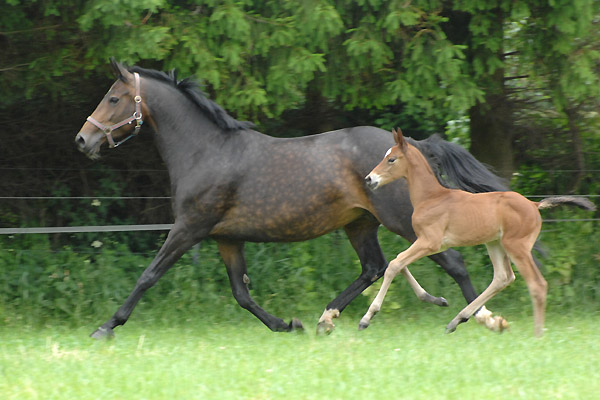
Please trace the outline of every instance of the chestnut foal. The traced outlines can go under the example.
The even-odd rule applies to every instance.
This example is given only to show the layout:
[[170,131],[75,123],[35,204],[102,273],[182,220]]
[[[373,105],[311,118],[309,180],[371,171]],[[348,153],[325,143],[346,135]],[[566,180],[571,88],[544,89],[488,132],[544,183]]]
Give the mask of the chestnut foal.
[[491,298],[515,280],[510,261],[514,263],[527,285],[533,302],[534,320],[534,332],[538,337],[543,334],[547,284],[533,260],[531,251],[541,229],[542,219],[538,210],[562,204],[574,205],[587,210],[595,210],[594,204],[583,198],[564,196],[547,198],[539,202],[532,202],[516,192],[495,192],[474,194],[464,191],[445,188],[440,184],[423,155],[404,139],[401,131],[393,130],[396,146],[388,150],[384,158],[365,179],[368,186],[373,190],[400,178],[406,178],[413,207],[412,223],[417,239],[407,250],[401,253],[388,265],[381,288],[359,325],[359,330],[368,327],[371,319],[380,309],[387,291],[394,277],[414,261],[454,246],[470,246],[485,243],[493,266],[493,279],[488,288],[462,310],[446,327],[446,333],[453,332],[459,323],[465,322]]

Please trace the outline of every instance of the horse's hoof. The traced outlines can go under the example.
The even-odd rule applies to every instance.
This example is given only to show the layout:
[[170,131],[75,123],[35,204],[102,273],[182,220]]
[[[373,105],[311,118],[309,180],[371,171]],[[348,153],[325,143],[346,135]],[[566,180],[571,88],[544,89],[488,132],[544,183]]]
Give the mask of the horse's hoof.
[[317,324],[317,335],[328,335],[332,333],[335,328],[335,326],[332,322],[326,321],[322,321]]
[[495,318],[494,316],[494,328],[493,326],[492,330],[502,334],[505,330],[509,329],[509,324],[507,320],[500,316],[496,316]]
[[288,332],[304,332],[304,328],[302,323],[299,319],[295,318],[293,318],[289,324]]
[[451,333],[455,331],[460,322],[460,320],[456,318],[454,319],[446,326],[445,333],[447,334]]
[[449,305],[448,301],[443,297],[439,297],[438,300],[438,302],[436,302],[437,305],[443,307],[448,307]]
[[361,321],[359,324],[358,330],[361,331],[367,329],[369,327],[370,323],[364,322]]
[[114,338],[114,333],[113,329],[109,328],[100,327],[90,335],[91,338],[99,340],[106,340]]

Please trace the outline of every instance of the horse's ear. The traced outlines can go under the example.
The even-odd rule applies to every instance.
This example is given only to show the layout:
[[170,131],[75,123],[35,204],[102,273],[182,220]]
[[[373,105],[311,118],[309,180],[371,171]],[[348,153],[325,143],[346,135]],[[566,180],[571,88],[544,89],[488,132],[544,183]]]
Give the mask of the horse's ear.
[[130,74],[124,66],[120,63],[116,61],[114,57],[110,57],[110,63],[114,74],[117,79],[126,82],[127,78]]
[[394,139],[396,143],[402,151],[405,151],[406,147],[406,142],[403,136],[402,132],[400,128],[391,130],[394,136]]

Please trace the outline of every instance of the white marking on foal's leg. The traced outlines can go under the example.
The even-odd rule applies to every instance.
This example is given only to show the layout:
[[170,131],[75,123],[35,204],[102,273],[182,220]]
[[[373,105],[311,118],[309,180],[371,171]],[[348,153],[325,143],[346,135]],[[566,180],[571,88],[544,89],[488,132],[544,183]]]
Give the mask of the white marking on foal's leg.
[[493,313],[484,306],[478,311],[474,314],[475,320],[480,324],[485,326],[492,331],[501,332],[508,328],[509,326],[508,322],[500,316],[493,316]]
[[319,320],[319,322],[323,322],[325,321],[333,325],[332,319],[334,318],[338,318],[340,314],[339,310],[335,309],[326,309],[323,313]]
[[389,263],[384,275],[383,282],[379,291],[375,298],[369,307],[367,312],[360,321],[359,326],[359,330],[366,329],[370,325],[370,321],[373,317],[381,308],[384,299],[394,277],[405,267],[397,257]]
[[339,317],[340,313],[339,309],[325,309],[325,310],[319,320],[317,327],[317,333],[319,334],[324,333],[328,334],[332,332],[335,328],[335,324],[333,323],[333,319]]

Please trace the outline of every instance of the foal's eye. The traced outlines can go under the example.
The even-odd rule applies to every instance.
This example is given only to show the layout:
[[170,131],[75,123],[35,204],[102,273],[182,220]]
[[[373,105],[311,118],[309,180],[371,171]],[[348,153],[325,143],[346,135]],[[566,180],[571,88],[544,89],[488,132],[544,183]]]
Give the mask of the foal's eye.
[[392,164],[393,163],[396,161],[396,157],[391,157],[388,159],[388,163]]
[[118,103],[119,99],[118,97],[110,97],[109,101],[111,104],[115,104]]

